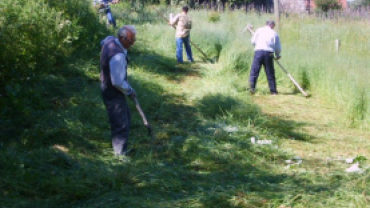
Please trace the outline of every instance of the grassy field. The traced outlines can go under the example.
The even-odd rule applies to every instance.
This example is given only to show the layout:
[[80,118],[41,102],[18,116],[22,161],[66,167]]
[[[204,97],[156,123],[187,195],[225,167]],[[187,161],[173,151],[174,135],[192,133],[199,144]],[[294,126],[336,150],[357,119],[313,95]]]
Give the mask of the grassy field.
[[[370,151],[368,126],[369,122],[367,80],[369,29],[360,21],[330,21],[302,16],[283,18],[280,32],[283,46],[283,57],[281,62],[310,94],[310,98],[303,97],[281,70],[277,68],[278,96],[269,96],[265,74],[261,73],[258,84],[258,92],[252,98],[246,91],[248,76],[253,53],[249,33],[241,33],[247,23],[252,23],[255,27],[262,26],[271,15],[244,14],[233,12],[221,14],[219,22],[208,22],[209,14],[203,11],[190,11],[193,18],[192,41],[203,50],[212,61],[208,61],[193,47],[196,64],[178,65],[175,59],[174,31],[149,8],[142,11],[129,11],[127,5],[121,4],[113,8],[119,25],[134,23],[138,30],[137,41],[130,53],[129,81],[138,94],[138,99],[152,126],[156,140],[150,140],[133,103],[129,102],[133,118],[129,144],[136,149],[130,163],[123,163],[113,156],[107,115],[99,91],[99,47],[71,56],[49,74],[31,78],[22,87],[40,100],[43,106],[34,106],[32,102],[27,104],[24,116],[14,118],[8,117],[1,120],[0,164],[0,203],[3,208],[18,207],[69,207],[108,208],[113,207],[180,208],[226,208],[230,207],[249,208],[253,207],[282,208],[294,207],[357,208],[369,207],[369,164],[367,160]],[[346,169],[352,166],[341,159],[356,158],[364,172],[347,174]],[[252,137],[262,140],[271,140],[272,144],[262,145],[250,143]],[[338,54],[334,49],[334,39],[341,39],[343,46]],[[285,161],[300,157],[303,161],[299,164],[290,165]],[[141,13],[152,21],[140,21]],[[112,29],[107,35],[116,33]],[[11,109],[10,105],[1,109]],[[172,12],[179,11],[172,7]]]

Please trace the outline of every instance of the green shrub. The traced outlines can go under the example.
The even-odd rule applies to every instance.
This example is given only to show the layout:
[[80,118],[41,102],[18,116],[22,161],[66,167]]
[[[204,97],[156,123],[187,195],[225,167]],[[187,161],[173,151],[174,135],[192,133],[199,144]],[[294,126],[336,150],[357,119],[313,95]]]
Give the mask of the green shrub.
[[352,126],[354,126],[358,125],[362,121],[366,119],[366,117],[368,109],[368,99],[366,94],[365,91],[359,91],[357,95],[356,93],[356,97],[353,97],[351,101],[351,105],[349,115],[349,119]]
[[211,22],[219,22],[220,20],[220,14],[217,12],[211,12],[208,17],[208,21]]
[[4,70],[1,71],[0,80],[4,83],[13,82],[17,80],[24,79],[33,75],[49,69],[56,63],[64,57],[69,56],[73,51],[73,47],[72,42],[77,39],[79,31],[77,25],[69,19],[64,16],[62,12],[50,8],[45,4],[36,3],[35,1],[5,1],[4,7],[4,11],[1,15],[2,23],[2,30],[0,46],[2,50],[0,57],[4,61],[2,66]]
[[342,7],[340,3],[339,4],[338,0],[316,0],[314,1],[317,7],[318,8],[325,12],[326,12],[332,9],[341,9]]
[[32,127],[32,113],[45,108],[48,106],[42,93],[50,90],[45,88],[46,84],[41,77],[45,77],[49,80],[54,76],[58,80],[63,80],[62,75],[66,70],[64,66],[66,59],[72,58],[76,51],[87,50],[90,48],[99,46],[98,41],[106,33],[106,29],[99,24],[97,16],[92,9],[92,5],[90,1],[81,1],[67,0],[63,1],[13,0],[5,0],[0,3],[0,39],[1,37],[0,46],[0,81],[2,84],[0,87],[0,96],[2,97],[0,104],[4,110],[0,111],[0,116],[6,121],[14,119],[20,119],[20,128],[25,126]]
[[[98,39],[97,35],[102,34],[101,28],[97,23],[97,19],[87,1],[74,1],[70,0],[64,1],[48,1],[44,3],[35,0],[31,1],[17,0],[14,1],[6,0],[1,5],[3,11],[0,15],[1,25],[1,32],[0,36],[2,40],[0,44],[1,49],[0,58],[3,61],[1,65],[0,80],[3,83],[13,82],[16,80],[21,80],[37,74],[48,73],[54,69],[53,66],[62,64],[64,59],[72,54],[77,48],[89,46]],[[3,88],[0,92],[6,94]]]

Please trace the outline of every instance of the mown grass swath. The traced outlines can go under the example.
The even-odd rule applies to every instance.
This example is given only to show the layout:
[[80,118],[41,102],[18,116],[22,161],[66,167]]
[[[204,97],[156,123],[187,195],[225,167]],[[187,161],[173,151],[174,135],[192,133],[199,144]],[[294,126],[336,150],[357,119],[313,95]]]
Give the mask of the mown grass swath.
[[[321,207],[367,207],[369,171],[361,175],[344,173],[342,165],[325,163],[322,154],[312,151],[315,159],[305,161],[304,165],[287,169],[284,161],[295,155],[295,150],[281,148],[294,139],[299,145],[313,149],[328,149],[316,137],[322,137],[303,130],[308,124],[293,119],[266,114],[246,92],[247,82],[253,51],[248,33],[241,33],[246,24],[251,23],[257,27],[273,16],[269,14],[242,13],[237,11],[221,13],[218,21],[209,21],[207,11],[190,11],[194,22],[191,38],[215,63],[204,62],[200,53],[193,49],[196,64],[176,65],[174,30],[161,20],[150,7],[133,8],[125,2],[112,6],[118,25],[135,24],[138,30],[137,41],[130,55],[129,79],[139,96],[140,104],[152,126],[157,141],[151,141],[133,102],[129,102],[133,117],[130,144],[137,149],[131,163],[123,164],[112,155],[109,126],[99,90],[99,41],[107,35],[115,34],[114,29],[108,28],[91,7],[90,1],[4,1],[0,4],[0,19],[1,50],[0,125],[0,199],[2,207],[223,207]],[[366,45],[369,34],[365,21],[326,20],[308,16],[282,18],[280,31],[283,47],[282,62],[304,88],[327,104],[346,113],[339,125],[345,132],[347,124],[356,132],[368,127],[369,113],[368,72],[368,51]],[[278,85],[285,97],[298,92],[283,72],[277,69]],[[268,92],[266,79],[262,73],[257,86],[262,97]],[[274,145],[251,145],[251,136],[274,141]],[[339,53],[334,50],[334,39],[340,39],[343,44]],[[176,6],[167,11],[165,6],[157,6],[165,14],[179,11]],[[334,145],[337,140],[328,134],[326,142]]]

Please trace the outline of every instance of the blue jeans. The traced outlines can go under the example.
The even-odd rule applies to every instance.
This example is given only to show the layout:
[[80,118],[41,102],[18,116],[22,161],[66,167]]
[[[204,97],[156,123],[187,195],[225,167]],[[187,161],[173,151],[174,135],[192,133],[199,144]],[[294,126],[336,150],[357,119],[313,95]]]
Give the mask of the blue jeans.
[[112,24],[115,28],[116,26],[116,22],[113,16],[110,8],[108,6],[108,9],[106,11],[107,18],[110,24]]
[[192,62],[195,60],[193,60],[191,48],[190,43],[190,35],[188,35],[188,36],[180,38],[178,37],[176,37],[176,56],[177,60],[179,63],[183,63],[183,43],[185,47],[185,49],[187,56],[188,61]]

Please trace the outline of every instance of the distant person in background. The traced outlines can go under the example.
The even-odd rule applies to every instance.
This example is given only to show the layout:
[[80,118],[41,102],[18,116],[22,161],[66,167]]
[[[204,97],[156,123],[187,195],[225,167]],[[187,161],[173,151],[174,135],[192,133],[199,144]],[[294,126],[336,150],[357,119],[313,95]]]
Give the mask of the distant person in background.
[[93,5],[97,10],[98,8],[100,13],[105,13],[107,15],[108,23],[112,25],[113,25],[114,28],[116,28],[116,22],[112,14],[111,10],[109,6],[109,4],[115,4],[119,2],[121,0],[93,0]]
[[109,36],[102,41],[102,46],[100,62],[100,67],[101,69],[100,76],[102,97],[107,111],[111,128],[111,135],[114,154],[121,157],[121,159],[127,159],[128,149],[128,140],[130,128],[131,114],[126,101],[126,97],[133,99],[137,96],[136,92],[129,84],[127,76],[127,68],[128,64],[127,53],[136,40],[136,31],[135,26],[127,25],[119,29],[117,37]]
[[278,93],[276,86],[276,82],[274,64],[273,62],[274,58],[274,52],[275,54],[275,60],[280,60],[281,46],[280,39],[277,33],[273,30],[275,26],[275,22],[271,20],[266,22],[266,26],[257,29],[252,38],[251,42],[255,47],[254,52],[255,50],[253,62],[251,68],[250,76],[249,81],[250,86],[249,90],[251,94],[254,94],[257,82],[261,67],[263,64],[267,78],[270,91],[271,95],[277,95]]
[[194,62],[192,55],[192,52],[190,44],[190,33],[192,21],[190,17],[187,15],[188,11],[188,7],[184,6],[181,13],[177,14],[175,17],[171,18],[168,24],[176,27],[176,56],[178,63],[183,63],[183,45],[185,46],[186,54],[187,54],[187,58],[189,62]]

